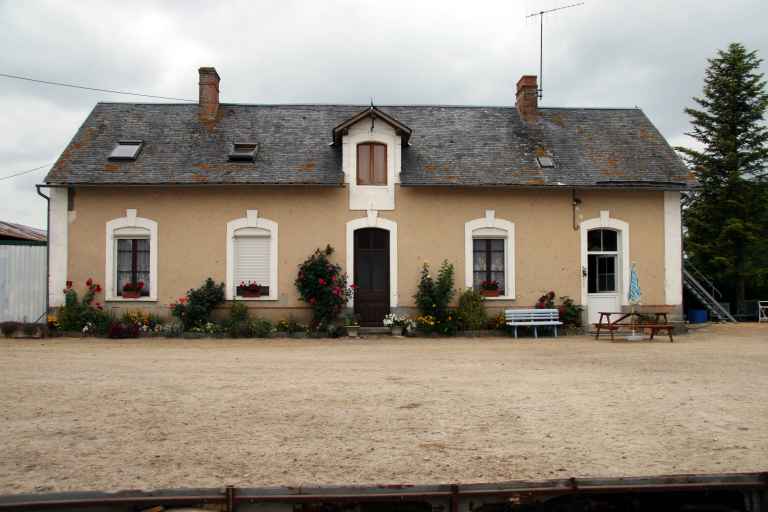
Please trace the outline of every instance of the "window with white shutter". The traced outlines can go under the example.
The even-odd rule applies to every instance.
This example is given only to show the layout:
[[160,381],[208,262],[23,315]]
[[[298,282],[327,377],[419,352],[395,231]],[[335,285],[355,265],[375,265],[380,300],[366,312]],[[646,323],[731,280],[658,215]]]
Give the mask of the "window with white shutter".
[[229,300],[240,299],[274,301],[279,300],[278,285],[278,226],[276,222],[259,216],[258,210],[246,210],[246,217],[231,220],[227,224],[227,261],[225,297]]
[[267,236],[236,236],[234,240],[234,285],[237,291],[237,296],[248,297],[269,296],[271,261],[271,238]]

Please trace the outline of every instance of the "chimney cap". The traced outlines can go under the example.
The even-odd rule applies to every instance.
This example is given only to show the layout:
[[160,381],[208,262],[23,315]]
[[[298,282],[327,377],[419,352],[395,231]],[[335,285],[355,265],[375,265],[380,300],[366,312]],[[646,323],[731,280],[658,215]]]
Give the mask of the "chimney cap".
[[537,75],[524,75],[517,81],[517,88],[528,87],[537,87]]
[[220,77],[215,68],[216,67],[200,67],[199,70],[199,74],[201,77],[205,75],[215,75],[216,79],[220,80]]

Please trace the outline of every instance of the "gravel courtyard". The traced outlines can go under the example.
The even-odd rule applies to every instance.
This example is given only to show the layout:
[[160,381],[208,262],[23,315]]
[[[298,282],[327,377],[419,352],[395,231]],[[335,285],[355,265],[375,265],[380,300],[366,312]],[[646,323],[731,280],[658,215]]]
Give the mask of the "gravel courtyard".
[[581,337],[539,340],[484,339],[264,340],[0,340],[0,494],[76,490],[318,483],[445,483],[569,477],[768,470],[768,325],[754,325],[716,326],[678,338],[676,343],[613,343]]

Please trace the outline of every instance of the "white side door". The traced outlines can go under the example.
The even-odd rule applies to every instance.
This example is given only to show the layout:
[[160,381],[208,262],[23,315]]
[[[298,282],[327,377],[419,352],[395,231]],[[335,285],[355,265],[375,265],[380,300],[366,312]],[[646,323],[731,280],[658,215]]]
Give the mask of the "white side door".
[[610,229],[593,229],[588,232],[587,273],[587,298],[588,320],[590,324],[599,322],[599,312],[621,312],[621,288],[620,261],[618,247],[618,232]]

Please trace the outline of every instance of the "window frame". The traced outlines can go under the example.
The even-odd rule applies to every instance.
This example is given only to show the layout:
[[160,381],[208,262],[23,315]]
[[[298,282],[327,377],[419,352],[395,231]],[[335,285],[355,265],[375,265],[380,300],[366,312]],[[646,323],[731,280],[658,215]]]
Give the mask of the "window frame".
[[[374,187],[385,187],[389,185],[388,168],[388,161],[389,157],[388,146],[386,143],[378,141],[366,141],[358,143],[355,147],[356,155],[356,174],[355,172],[357,186]],[[383,183],[376,183],[373,178],[375,175],[374,169],[375,163],[375,153],[374,148],[377,146],[381,146],[384,150],[384,162],[383,175],[384,179]],[[369,183],[361,183],[360,174],[360,148],[363,146],[369,146],[369,167],[368,167],[370,178]]]
[[[258,210],[247,210],[246,217],[232,220],[227,223],[226,245],[227,249],[226,266],[225,296],[227,300],[260,301],[277,301],[279,296],[278,289],[278,252],[279,242],[278,223],[258,216]],[[235,282],[235,238],[248,236],[268,236],[270,240],[270,266],[269,270],[270,276],[267,294],[255,297],[249,297],[236,295],[238,286]],[[240,230],[254,229],[270,233],[266,235],[262,234],[258,235],[237,234]]]
[[230,161],[237,162],[254,162],[256,154],[258,150],[258,143],[252,142],[234,142],[232,145],[228,158]]
[[[586,230],[587,242],[587,264],[586,268],[587,274],[586,278],[587,294],[592,295],[600,294],[613,295],[619,293],[619,289],[621,282],[619,251],[621,231],[608,227],[597,227]],[[600,290],[600,277],[601,275],[599,267],[601,259],[607,258],[613,258],[613,290]],[[590,233],[600,232],[600,250],[589,250],[589,239]],[[606,246],[604,232],[609,232],[613,233],[616,248],[613,250],[605,250]],[[594,284],[594,291],[590,291],[591,284],[590,279],[589,264],[590,260],[594,255],[595,259]],[[601,274],[606,276],[612,274],[605,273]]]
[[[506,258],[507,248],[506,237],[501,237],[483,236],[473,236],[472,242],[473,248],[473,271],[472,275],[473,281],[473,288],[477,291],[481,290],[481,286],[475,287],[474,278],[475,274],[480,273],[485,273],[483,281],[497,281],[499,284],[499,295],[504,296],[506,291]],[[479,252],[485,254],[486,258],[486,268],[483,270],[476,270],[474,262],[474,255]],[[498,252],[502,252],[502,260],[503,268],[501,271],[492,271],[493,254]],[[502,241],[502,247],[501,251],[495,250],[491,247],[494,240],[498,240]],[[485,242],[485,246],[483,250],[479,251],[475,249],[475,242],[481,240]],[[493,273],[503,273],[504,278],[501,281],[493,279]]]
[[147,251],[151,255],[150,236],[117,236],[114,238],[116,258],[115,261],[115,295],[123,298],[123,289],[120,288],[120,273],[125,271],[120,269],[120,249],[119,247],[120,241],[127,240],[131,241],[131,283],[136,284],[139,282],[145,282],[145,287],[140,292],[141,297],[148,297],[151,292],[151,281],[152,273],[150,264],[146,272],[150,275],[148,281],[138,279],[138,255],[139,251],[137,242],[141,240],[148,240]]
[[487,300],[516,300],[515,263],[515,251],[516,247],[515,234],[515,226],[513,222],[495,217],[495,210],[485,210],[485,217],[465,222],[465,288],[474,289],[474,239],[504,239],[504,280],[503,287],[504,293],[496,297],[486,297]]
[[[109,155],[107,160],[114,161],[135,161],[141,152],[144,144],[143,140],[120,140],[115,145]],[[115,152],[122,146],[128,147],[129,146],[134,146],[135,148],[131,155],[115,155]]]
[[[125,217],[113,219],[106,223],[105,276],[105,302],[126,301],[135,301],[156,302],[158,298],[158,223],[152,219],[137,217],[137,209],[127,209]],[[117,268],[118,264],[117,245],[119,239],[140,239],[142,238],[149,239],[149,294],[135,299],[122,297],[122,289],[118,294]]]

